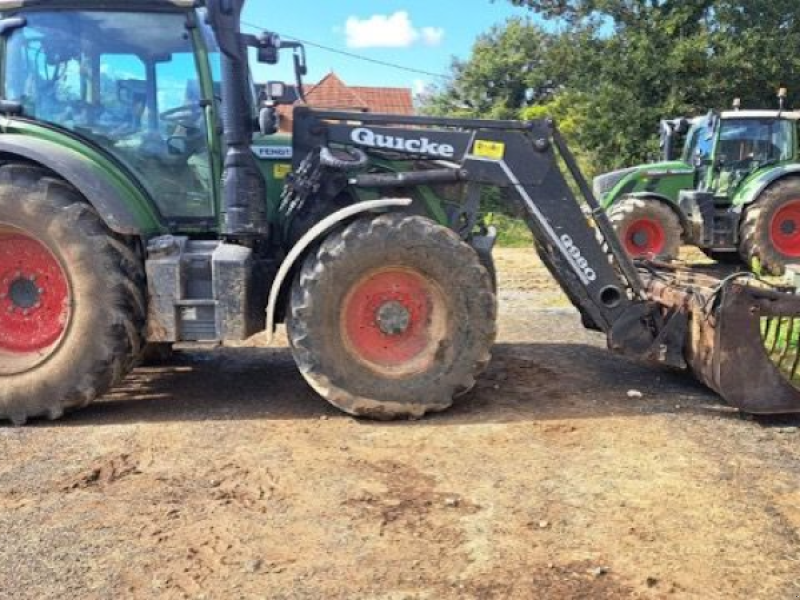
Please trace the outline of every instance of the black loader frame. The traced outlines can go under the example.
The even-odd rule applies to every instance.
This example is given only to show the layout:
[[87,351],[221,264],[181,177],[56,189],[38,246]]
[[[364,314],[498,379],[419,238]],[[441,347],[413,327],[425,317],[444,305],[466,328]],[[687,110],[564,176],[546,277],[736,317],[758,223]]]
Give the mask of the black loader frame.
[[[581,314],[586,327],[607,333],[609,348],[622,355],[679,369],[691,368],[701,380],[735,406],[756,414],[800,411],[800,395],[791,383],[800,360],[800,302],[793,292],[750,281],[750,274],[737,274],[724,280],[667,265],[633,260],[627,255],[553,120],[521,122],[366,114],[297,108],[295,112],[294,144],[295,172],[316,152],[355,149],[368,153],[425,162],[428,168],[397,173],[360,171],[348,176],[347,185],[368,188],[404,188],[425,184],[465,183],[467,198],[459,221],[468,227],[451,225],[467,240],[476,221],[480,185],[504,187],[522,208],[540,257]],[[588,211],[580,204],[563,173],[569,173]]]

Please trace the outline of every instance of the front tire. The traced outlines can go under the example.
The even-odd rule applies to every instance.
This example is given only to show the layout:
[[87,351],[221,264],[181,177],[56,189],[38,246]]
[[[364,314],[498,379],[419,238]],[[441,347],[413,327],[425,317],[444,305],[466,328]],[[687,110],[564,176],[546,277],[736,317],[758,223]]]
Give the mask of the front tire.
[[608,212],[608,216],[626,251],[634,258],[657,258],[663,260],[672,260],[677,259],[682,242],[683,230],[679,217],[672,208],[659,200],[625,197],[611,207]]
[[108,230],[96,211],[67,183],[44,170],[24,165],[8,164],[0,167],[0,420],[7,419],[20,426],[32,417],[59,418],[65,411],[87,405],[121,381],[134,365],[142,348],[145,319],[144,272],[141,260],[128,243]]
[[479,250],[475,249],[481,263],[487,271],[489,275],[494,293],[497,294],[498,290],[498,279],[497,270],[493,255],[491,250]]
[[293,286],[288,327],[289,339],[299,368],[310,385],[333,405],[352,415],[377,419],[416,418],[451,407],[454,399],[474,387],[476,378],[488,365],[496,333],[496,299],[490,277],[475,251],[450,230],[422,217],[394,214],[373,218],[362,218],[329,238],[307,258]]
[[781,181],[771,187],[753,204],[746,209],[740,231],[740,253],[746,264],[755,270],[768,274],[783,275],[787,264],[800,263],[800,179],[794,178]]

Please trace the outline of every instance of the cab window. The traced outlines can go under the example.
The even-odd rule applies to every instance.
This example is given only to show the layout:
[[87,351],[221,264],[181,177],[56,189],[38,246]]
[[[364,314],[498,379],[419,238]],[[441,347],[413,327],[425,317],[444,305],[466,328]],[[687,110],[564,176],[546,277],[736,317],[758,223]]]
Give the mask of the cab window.
[[784,119],[766,118],[764,119],[729,119],[722,122],[720,134],[720,146],[719,155],[722,162],[730,164],[776,162],[791,159],[793,152],[793,122]]
[[5,78],[5,98],[20,102],[25,116],[69,130],[104,149],[126,165],[149,192],[163,215],[172,218],[203,218],[213,216],[207,131],[195,55],[184,14],[159,14],[157,19],[148,14],[111,11],[79,11],[61,12],[31,11],[26,17],[27,25],[13,32],[7,43]]

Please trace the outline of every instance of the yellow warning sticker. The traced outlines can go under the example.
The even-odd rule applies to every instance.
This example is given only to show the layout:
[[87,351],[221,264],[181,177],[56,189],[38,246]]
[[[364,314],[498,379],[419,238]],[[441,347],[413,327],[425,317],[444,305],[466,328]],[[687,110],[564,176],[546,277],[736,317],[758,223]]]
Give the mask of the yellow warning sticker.
[[473,155],[499,161],[503,159],[505,154],[505,144],[500,142],[496,142],[481,140],[476,140],[474,147]]
[[290,164],[274,164],[273,175],[275,179],[284,179],[291,173],[292,167]]

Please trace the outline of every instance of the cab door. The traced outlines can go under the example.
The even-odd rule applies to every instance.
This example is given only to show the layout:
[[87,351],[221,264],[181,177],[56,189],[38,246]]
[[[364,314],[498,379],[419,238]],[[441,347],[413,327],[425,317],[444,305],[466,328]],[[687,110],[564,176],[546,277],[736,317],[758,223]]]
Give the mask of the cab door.
[[101,10],[72,11],[33,10],[23,13],[27,23],[10,35],[6,44],[5,97],[20,103],[25,117],[67,131],[110,154],[128,169],[138,184],[148,192],[163,221],[174,231],[213,229],[216,225],[215,188],[210,159],[209,105],[213,104],[213,95],[203,81],[195,12],[154,13]]

